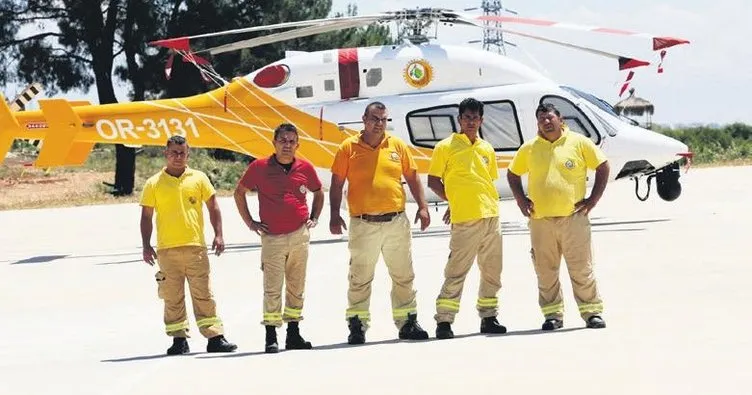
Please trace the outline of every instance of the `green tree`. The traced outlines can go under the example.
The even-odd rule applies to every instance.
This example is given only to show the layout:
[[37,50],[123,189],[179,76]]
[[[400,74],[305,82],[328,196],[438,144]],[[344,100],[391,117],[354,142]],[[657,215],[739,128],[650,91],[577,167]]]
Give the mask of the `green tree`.
[[[195,67],[176,58],[170,80],[165,80],[164,63],[168,55],[167,50],[148,47],[148,42],[155,39],[197,34],[279,22],[323,18],[331,13],[330,0],[95,0],[0,0],[0,65],[0,84],[41,82],[49,95],[76,89],[87,90],[95,84],[100,104],[116,103],[113,77],[130,84],[130,99],[138,101],[164,97],[182,97],[204,92],[217,86],[204,82]],[[374,26],[302,38],[221,55],[211,59],[213,67],[227,79],[250,72],[282,57],[285,48],[306,51],[347,46],[386,44],[391,42],[388,28]],[[133,192],[135,173],[135,149],[117,145],[116,153],[115,193],[126,195]],[[197,47],[206,47],[264,34],[260,32],[236,37],[219,37],[197,41]],[[350,5],[346,14],[355,15],[358,11]]]
[[[75,89],[87,90],[95,84],[100,104],[117,103],[113,81],[113,68],[116,58],[126,50],[127,45],[124,41],[124,28],[127,21],[131,27],[137,18],[142,25],[157,25],[159,21],[151,17],[158,15],[145,13],[136,6],[137,0],[31,0],[25,1],[3,0],[0,5],[0,60],[6,67],[0,69],[0,83],[37,81],[43,84],[47,93],[52,95],[60,91],[66,92]],[[133,189],[135,169],[135,149],[117,145],[116,150],[116,172],[114,185],[116,194],[131,194]]]

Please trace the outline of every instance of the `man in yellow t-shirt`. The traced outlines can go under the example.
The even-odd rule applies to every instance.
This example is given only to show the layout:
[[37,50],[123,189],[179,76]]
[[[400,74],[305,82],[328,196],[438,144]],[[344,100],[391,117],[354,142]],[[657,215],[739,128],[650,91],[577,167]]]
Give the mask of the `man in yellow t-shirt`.
[[428,174],[428,186],[441,198],[448,201],[451,226],[450,253],[445,269],[445,280],[436,302],[437,339],[447,339],[455,337],[451,327],[459,308],[465,278],[477,256],[481,279],[476,307],[481,318],[480,333],[506,333],[506,328],[497,321],[498,301],[497,294],[501,287],[502,255],[502,237],[500,228],[498,202],[499,196],[493,181],[498,180],[498,169],[494,148],[479,136],[479,129],[483,121],[483,103],[473,98],[466,98],[459,105],[460,133],[455,133],[435,145]]
[[[210,268],[204,235],[203,204],[206,203],[215,235],[212,246],[218,256],[224,249],[220,211],[215,195],[215,190],[205,173],[186,167],[190,149],[183,136],[173,136],[168,139],[165,151],[166,167],[145,182],[140,203],[142,210],[140,226],[143,246],[143,260],[153,266],[156,260],[160,269],[157,275],[159,297],[164,300],[164,320],[166,334],[173,337],[173,344],[167,351],[168,356],[189,353],[187,340],[189,328],[186,311],[184,287],[187,279],[196,321],[201,334],[208,339],[207,352],[233,352],[238,346],[227,341],[223,334],[223,325],[216,313],[216,305],[210,287]],[[155,212],[157,228],[157,250],[150,245],[153,226],[152,219]]]
[[[554,330],[562,327],[564,307],[559,279],[559,270],[562,256],[566,260],[580,314],[588,328],[605,328],[605,322],[602,317],[603,306],[593,271],[591,244],[591,227],[588,215],[600,199],[605,189],[610,170],[607,158],[589,138],[570,131],[562,121],[559,110],[551,104],[541,104],[536,110],[539,136],[523,144],[513,159],[507,175],[508,182],[522,214],[530,218],[529,223],[532,248],[531,253],[538,280],[540,307],[545,318],[542,330]],[[587,174],[588,169],[595,170],[595,182],[590,196],[585,198]],[[528,173],[528,199],[522,188],[521,175]]]
[[372,282],[377,261],[381,253],[393,282],[391,296],[393,320],[398,329],[400,339],[421,340],[429,338],[427,332],[420,327],[417,320],[416,292],[413,287],[414,275],[411,253],[411,224],[405,213],[406,196],[402,183],[403,176],[418,206],[415,222],[421,221],[421,230],[425,230],[430,224],[430,218],[421,183],[418,177],[416,164],[406,144],[400,139],[385,132],[388,118],[387,109],[382,102],[373,102],[366,107],[363,117],[364,131],[345,140],[336,152],[331,171],[330,203],[331,207],[330,230],[332,234],[341,234],[346,225],[340,213],[344,182],[349,182],[347,195],[350,218],[349,243],[350,256],[347,318],[350,332],[348,344],[363,344],[370,317],[369,311]]

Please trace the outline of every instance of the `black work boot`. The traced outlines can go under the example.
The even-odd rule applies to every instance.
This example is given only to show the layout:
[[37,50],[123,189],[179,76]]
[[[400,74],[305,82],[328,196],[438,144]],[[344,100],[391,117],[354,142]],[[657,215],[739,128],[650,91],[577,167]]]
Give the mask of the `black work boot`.
[[507,328],[499,323],[496,317],[484,317],[481,322],[480,332],[486,334],[503,334],[507,332]]
[[563,327],[563,321],[559,319],[555,318],[549,318],[551,319],[546,319],[542,326],[542,330],[547,331],[551,331],[557,329],[559,329]]
[[266,325],[265,348],[265,353],[279,353],[279,348],[277,340],[276,327],[272,325]]
[[348,326],[350,331],[348,338],[348,344],[354,345],[357,344],[365,344],[365,338],[364,327],[358,316],[350,317]]
[[219,335],[209,339],[207,345],[207,352],[211,353],[222,352],[232,352],[237,349],[237,345],[234,344],[227,341],[223,335]]
[[595,315],[588,318],[586,327],[591,328],[599,329],[607,327],[605,322],[600,316],[596,315]]
[[311,349],[313,348],[311,343],[304,340],[300,334],[299,329],[299,322],[289,322],[287,329],[286,343],[285,348],[290,350],[301,349]]
[[436,338],[439,339],[450,339],[454,337],[454,335],[449,322],[439,322],[437,325],[436,334]]
[[175,355],[186,354],[190,352],[189,345],[186,338],[182,337],[173,337],[173,345],[167,349],[167,355]]
[[417,321],[417,314],[413,313],[408,314],[406,323],[402,327],[399,332],[399,339],[414,340],[424,340],[428,339],[428,333],[421,327]]

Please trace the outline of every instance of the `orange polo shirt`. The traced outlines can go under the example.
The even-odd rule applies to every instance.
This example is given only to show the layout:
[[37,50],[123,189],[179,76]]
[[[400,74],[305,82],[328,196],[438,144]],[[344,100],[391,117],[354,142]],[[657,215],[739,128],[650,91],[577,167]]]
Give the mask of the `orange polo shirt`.
[[335,156],[331,172],[348,182],[347,200],[351,217],[365,214],[376,214],[405,211],[406,196],[402,181],[402,177],[417,170],[417,166],[406,144],[399,138],[387,133],[379,146],[374,148],[362,141],[360,134],[348,138],[342,142]]

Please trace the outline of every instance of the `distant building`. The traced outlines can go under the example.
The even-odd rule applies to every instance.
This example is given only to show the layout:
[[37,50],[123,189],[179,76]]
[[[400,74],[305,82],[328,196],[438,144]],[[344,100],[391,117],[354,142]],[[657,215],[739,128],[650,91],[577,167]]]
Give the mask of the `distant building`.
[[634,95],[635,90],[634,88],[630,88],[628,97],[614,105],[614,109],[617,114],[627,117],[643,117],[642,122],[635,120],[641,126],[648,129],[652,129],[652,116],[654,113],[654,105],[650,102]]

